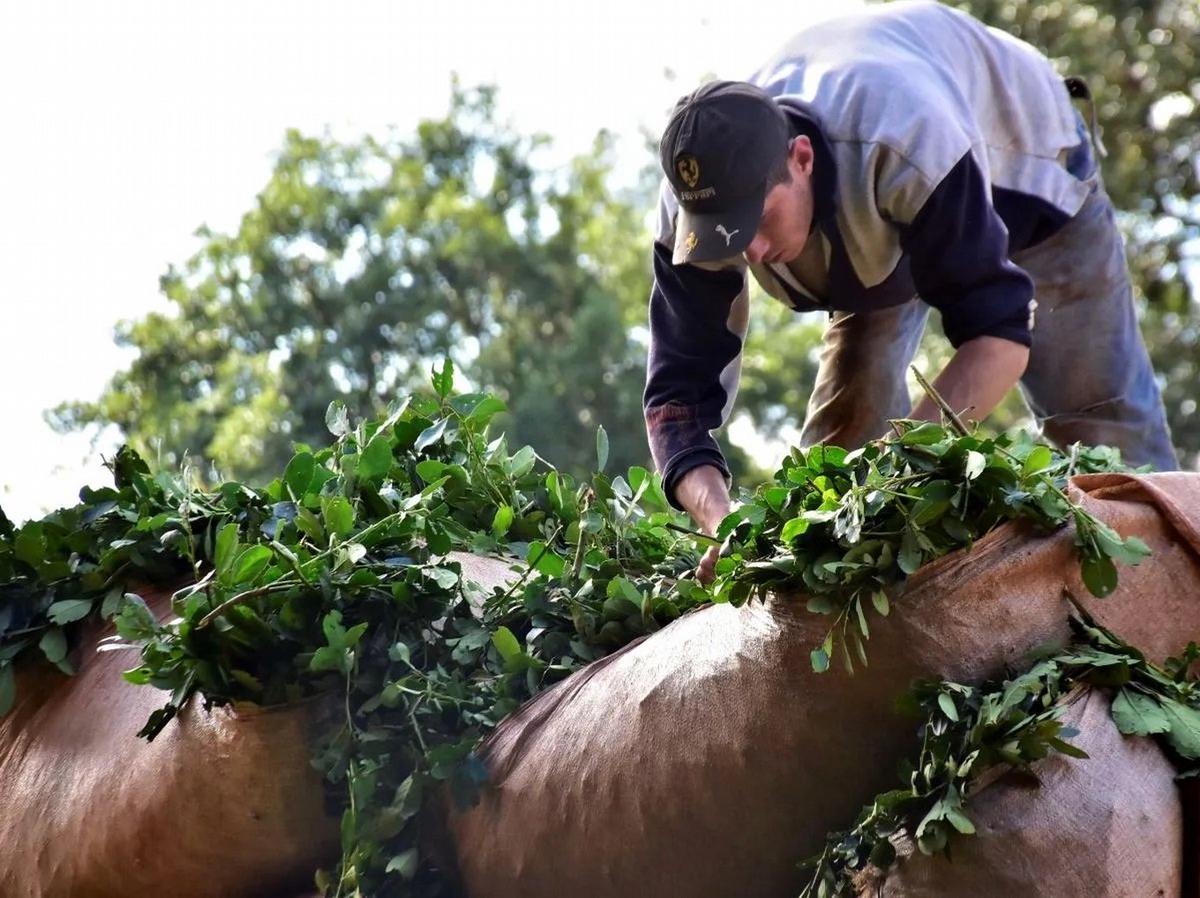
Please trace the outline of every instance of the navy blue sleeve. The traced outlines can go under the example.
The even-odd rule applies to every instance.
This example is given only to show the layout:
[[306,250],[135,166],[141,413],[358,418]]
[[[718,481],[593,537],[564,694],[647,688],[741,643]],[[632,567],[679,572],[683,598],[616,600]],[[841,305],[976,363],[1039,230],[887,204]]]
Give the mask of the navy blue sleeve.
[[954,348],[978,336],[994,336],[1027,346],[1031,344],[1030,321],[1033,298],[1033,283],[1027,274],[1008,259],[1009,234],[990,200],[987,184],[969,152],[938,185],[910,224],[900,224],[901,246],[910,258],[911,273],[918,295],[941,313],[944,331]]
[[680,478],[691,469],[707,464],[717,467],[729,478],[728,466],[711,431],[722,425],[727,401],[737,384],[727,382],[735,376],[743,338],[728,328],[732,306],[745,287],[745,274],[735,270],[712,271],[687,264],[676,266],[671,263],[671,249],[655,241],[653,257],[654,281],[649,307],[650,341],[646,384],[643,401],[648,440],[656,466],[662,475],[665,494],[675,507],[680,507],[673,492]]

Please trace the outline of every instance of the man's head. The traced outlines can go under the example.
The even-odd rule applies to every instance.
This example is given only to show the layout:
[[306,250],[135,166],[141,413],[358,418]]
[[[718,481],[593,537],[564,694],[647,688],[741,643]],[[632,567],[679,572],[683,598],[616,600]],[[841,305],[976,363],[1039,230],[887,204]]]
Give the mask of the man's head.
[[675,263],[714,261],[744,252],[751,262],[786,262],[800,255],[812,222],[812,146],[804,135],[790,140],[785,114],[764,91],[746,82],[709,83],[679,100],[660,142],[661,164],[680,204],[673,259]]

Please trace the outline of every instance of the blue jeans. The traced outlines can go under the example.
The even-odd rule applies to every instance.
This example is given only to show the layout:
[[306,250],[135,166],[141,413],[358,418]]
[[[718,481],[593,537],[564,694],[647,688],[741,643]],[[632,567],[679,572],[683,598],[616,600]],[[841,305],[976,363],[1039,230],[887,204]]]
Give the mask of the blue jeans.
[[[1138,326],[1122,238],[1116,226],[1112,206],[1098,174],[1091,175],[1092,191],[1079,213],[1050,238],[1011,257],[1033,279],[1037,304],[1028,366],[1020,381],[1023,397],[1046,437],[1063,447],[1077,441],[1090,445],[1104,444],[1119,448],[1125,461],[1136,466],[1148,463],[1158,470],[1178,469],[1158,386]],[[889,419],[905,417],[911,411],[905,376],[924,330],[929,307],[915,299],[900,306],[863,313],[835,313],[825,333],[819,368],[801,437],[801,444],[831,443],[851,448],[884,434]]]

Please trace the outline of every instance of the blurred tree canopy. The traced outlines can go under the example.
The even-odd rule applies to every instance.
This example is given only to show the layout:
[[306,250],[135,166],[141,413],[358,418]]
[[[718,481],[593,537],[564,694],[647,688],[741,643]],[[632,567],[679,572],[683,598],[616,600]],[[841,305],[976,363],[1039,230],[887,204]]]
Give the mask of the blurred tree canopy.
[[[97,403],[65,403],[49,415],[60,430],[116,422],[135,446],[173,465],[184,458],[214,463],[223,473],[253,480],[281,471],[295,441],[322,444],[327,402],[340,397],[357,414],[377,413],[399,394],[423,387],[433,361],[448,354],[472,387],[497,392],[510,408],[498,425],[566,470],[585,470],[594,462],[594,427],[605,425],[615,465],[648,464],[640,406],[645,354],[645,309],[650,277],[646,214],[652,207],[657,176],[652,152],[637,186],[614,191],[612,141],[601,131],[591,152],[558,170],[542,160],[545,138],[523,136],[497,121],[494,90],[455,88],[446,118],[421,122],[413,135],[345,143],[288,132],[271,177],[234,235],[202,231],[203,249],[161,279],[172,312],[120,324],[116,339],[139,352],[130,370],[116,375]],[[1194,0],[959,0],[953,4],[1047,52],[1064,73],[1084,76],[1094,92],[1109,157],[1102,164],[1107,186],[1122,217],[1147,342],[1160,377],[1175,439],[1192,465],[1200,452],[1200,416],[1195,409],[1200,322],[1186,276],[1187,264],[1200,265],[1200,115],[1200,9]],[[736,413],[762,438],[788,437],[801,422],[814,376],[824,316],[795,317],[760,294],[755,301]],[[934,370],[949,354],[934,334],[925,343],[918,364]],[[725,439],[736,472],[754,478],[748,458]],[[1016,404],[1010,401],[997,423],[1012,421]]]
[[160,285],[173,310],[119,325],[116,340],[139,351],[131,369],[116,376],[96,404],[64,404],[50,418],[63,430],[97,422],[116,422],[136,447],[171,464],[188,458],[252,480],[276,474],[291,456],[291,442],[326,443],[325,407],[339,397],[358,415],[379,413],[395,397],[426,386],[433,362],[448,354],[473,386],[496,391],[510,409],[498,424],[566,469],[594,464],[596,425],[606,424],[615,465],[643,464],[647,456],[640,407],[645,352],[632,335],[645,313],[644,202],[608,191],[611,140],[601,132],[591,152],[560,172],[537,168],[533,161],[545,140],[516,134],[496,121],[493,89],[463,90],[455,86],[447,118],[422,122],[409,139],[345,143],[288,132],[269,181],[232,236],[201,230],[206,245],[180,268],[171,266]]

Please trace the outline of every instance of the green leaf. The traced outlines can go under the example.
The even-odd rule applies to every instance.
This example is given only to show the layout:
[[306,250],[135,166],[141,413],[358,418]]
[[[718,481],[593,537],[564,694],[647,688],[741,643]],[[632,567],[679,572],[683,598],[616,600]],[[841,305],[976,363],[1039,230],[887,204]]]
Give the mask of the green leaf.
[[439,397],[443,399],[450,395],[453,389],[454,373],[454,368],[451,361],[448,357],[443,360],[442,370],[438,372],[435,367],[432,372],[432,385],[435,392]]
[[1050,449],[1044,446],[1036,446],[1026,458],[1022,468],[1022,476],[1025,477],[1048,468],[1052,463],[1053,459],[1052,454]]
[[875,609],[881,616],[888,616],[890,609],[888,598],[886,592],[882,590],[877,590],[872,593],[872,602]]
[[835,607],[833,602],[828,596],[811,596],[806,603],[806,610],[813,613],[826,615],[832,613]]
[[919,445],[930,445],[940,442],[945,439],[947,435],[945,429],[941,426],[930,422],[926,422],[906,431],[900,439],[901,444],[908,446]]
[[214,564],[218,579],[224,576],[232,565],[236,557],[236,551],[238,544],[239,528],[236,523],[228,523],[219,530],[216,542]]
[[828,670],[830,662],[829,655],[824,648],[818,648],[811,651],[810,655],[811,665],[813,670],[818,673],[822,673]]
[[536,452],[529,446],[524,446],[504,463],[508,473],[513,477],[520,478],[531,471],[536,461]]
[[1058,737],[1050,737],[1047,741],[1048,745],[1057,751],[1070,757],[1081,759],[1087,759],[1091,756],[1083,749]]
[[419,851],[417,847],[412,847],[390,859],[385,869],[385,873],[398,873],[402,879],[407,881],[412,880],[416,875],[419,865]]
[[975,834],[976,830],[971,820],[958,808],[951,807],[946,809],[946,819],[959,833],[968,835]]
[[1112,717],[1121,733],[1128,735],[1145,736],[1167,732],[1171,727],[1171,723],[1159,701],[1154,698],[1130,689],[1121,689],[1113,700],[1111,709]]
[[1084,584],[1093,595],[1099,598],[1107,597],[1114,591],[1118,584],[1118,575],[1112,560],[1106,556],[1100,556],[1095,558],[1087,558],[1081,561],[1081,574]]
[[44,560],[47,547],[44,538],[43,525],[37,522],[27,524],[18,532],[13,544],[13,553],[16,558],[35,568],[39,567]]
[[361,455],[358,468],[358,477],[371,484],[380,481],[390,472],[393,462],[391,438],[385,433],[377,433],[369,442]]
[[58,663],[66,657],[67,651],[67,642],[63,630],[57,627],[52,627],[45,632],[40,640],[39,645],[45,656],[52,663]]
[[506,664],[512,663],[523,654],[518,640],[509,628],[502,626],[492,635],[492,641]]
[[326,646],[315,649],[309,664],[309,669],[316,672],[341,670],[346,656],[346,649],[341,647]]
[[243,551],[236,562],[233,580],[235,584],[243,584],[254,580],[264,571],[274,558],[274,553],[269,547],[262,545],[253,545]]
[[1200,759],[1200,711],[1173,700],[1164,700],[1161,706],[1170,723],[1171,728],[1167,737],[1170,744],[1182,757],[1191,760]]
[[536,541],[530,544],[525,560],[538,571],[551,577],[561,576],[565,569],[566,565],[565,561],[541,541]]
[[93,601],[89,599],[76,599],[72,600],[64,600],[53,603],[46,612],[52,623],[59,625],[63,625],[80,620],[87,616],[93,606]]
[[1105,523],[1100,521],[1096,521],[1091,524],[1090,530],[1101,552],[1115,561],[1131,565],[1136,565],[1151,554],[1149,547],[1140,539],[1136,537],[1122,538],[1118,533]]
[[426,521],[424,530],[427,545],[431,553],[436,556],[444,556],[452,550],[452,541],[446,530],[432,519]]
[[424,430],[417,438],[414,444],[414,450],[420,452],[442,440],[445,434],[450,419],[442,418]]
[[325,528],[330,532],[338,537],[343,538],[351,533],[354,528],[355,518],[354,509],[346,498],[341,496],[331,497],[322,501],[322,512]]
[[101,606],[100,613],[102,618],[109,619],[118,612],[123,598],[123,593],[119,587],[113,587],[106,594]]
[[502,538],[506,535],[514,520],[514,510],[509,504],[503,504],[498,507],[493,518],[491,526],[491,530],[494,536],[498,539]]
[[599,425],[596,434],[597,462],[597,472],[603,472],[606,466],[609,455],[609,441],[608,436],[603,425]]
[[864,638],[869,638],[869,626],[862,603],[861,598],[856,598],[853,602],[859,624],[859,628],[861,633]]
[[328,540],[320,521],[312,511],[307,508],[299,508],[295,521],[297,528],[311,540],[318,545],[324,545]]
[[780,534],[780,540],[785,544],[789,543],[798,536],[804,534],[808,529],[811,523],[808,519],[801,517],[797,517],[791,519],[784,524]]
[[497,414],[507,410],[506,404],[495,396],[487,395],[474,405],[466,418],[468,422],[477,427],[482,427]]
[[308,492],[313,480],[316,465],[313,455],[308,452],[300,452],[293,457],[285,470],[283,479],[294,497],[299,500]]
[[959,716],[957,708],[951,696],[943,692],[939,694],[937,699],[939,707],[945,716],[950,720],[957,723],[959,720]]
[[897,564],[904,573],[908,575],[914,574],[922,564],[923,554],[915,535],[911,529],[906,527],[903,533],[900,552],[897,557]]
[[425,484],[430,484],[435,482],[444,476],[449,466],[441,461],[433,459],[428,459],[422,461],[416,465],[416,472]]
[[115,620],[117,632],[124,639],[135,642],[148,640],[154,637],[157,629],[157,622],[145,602],[139,595],[132,593],[125,593]]

